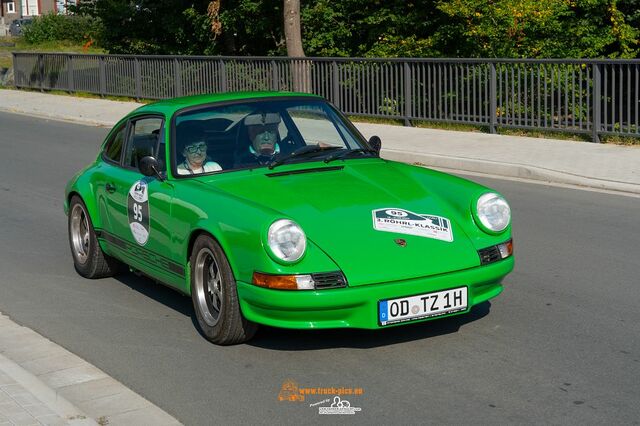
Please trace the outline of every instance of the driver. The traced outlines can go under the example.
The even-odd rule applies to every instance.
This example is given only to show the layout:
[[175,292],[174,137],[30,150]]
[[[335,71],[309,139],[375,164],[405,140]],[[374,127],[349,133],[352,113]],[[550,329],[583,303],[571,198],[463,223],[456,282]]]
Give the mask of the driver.
[[263,113],[249,115],[243,120],[246,127],[249,139],[251,143],[246,151],[241,153],[235,164],[239,167],[243,167],[259,165],[265,165],[271,162],[280,151],[278,126],[280,123],[280,116],[276,113]]

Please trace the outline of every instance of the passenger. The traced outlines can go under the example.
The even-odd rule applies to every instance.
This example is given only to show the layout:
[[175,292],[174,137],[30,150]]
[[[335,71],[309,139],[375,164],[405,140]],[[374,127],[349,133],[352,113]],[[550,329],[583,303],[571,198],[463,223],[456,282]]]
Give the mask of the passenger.
[[217,163],[208,159],[207,156],[207,143],[201,139],[192,141],[185,145],[182,151],[185,160],[180,164],[177,167],[178,174],[182,175],[204,173],[213,172],[222,170],[222,167]]

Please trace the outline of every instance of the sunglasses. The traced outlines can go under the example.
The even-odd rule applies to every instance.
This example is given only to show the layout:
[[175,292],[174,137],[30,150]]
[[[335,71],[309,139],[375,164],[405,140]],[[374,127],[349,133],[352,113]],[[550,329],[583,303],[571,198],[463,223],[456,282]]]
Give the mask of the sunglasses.
[[207,146],[204,142],[196,144],[187,146],[185,149],[188,153],[193,154],[199,151],[203,152],[207,150]]

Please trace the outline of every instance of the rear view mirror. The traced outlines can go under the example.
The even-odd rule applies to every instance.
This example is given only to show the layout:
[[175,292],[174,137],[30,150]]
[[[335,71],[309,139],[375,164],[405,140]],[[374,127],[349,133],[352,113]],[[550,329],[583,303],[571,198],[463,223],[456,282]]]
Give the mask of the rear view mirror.
[[368,143],[373,150],[375,150],[378,155],[379,156],[381,149],[381,138],[375,135],[369,139]]
[[139,160],[139,170],[143,175],[148,177],[153,176],[157,177],[161,180],[163,180],[159,173],[159,164],[157,160],[152,156],[146,156]]

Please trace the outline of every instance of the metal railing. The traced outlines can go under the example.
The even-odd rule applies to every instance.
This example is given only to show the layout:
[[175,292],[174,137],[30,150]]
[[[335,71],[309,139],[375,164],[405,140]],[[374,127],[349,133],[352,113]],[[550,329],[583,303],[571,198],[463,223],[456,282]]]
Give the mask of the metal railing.
[[306,91],[322,95],[350,115],[402,119],[407,124],[419,120],[486,126],[493,132],[502,127],[590,134],[595,142],[602,135],[610,134],[640,137],[640,101],[639,90],[640,60],[400,59],[170,56],[96,55],[24,53],[13,53],[15,85],[20,88],[69,91],[152,99],[160,99],[194,94],[252,90]]

